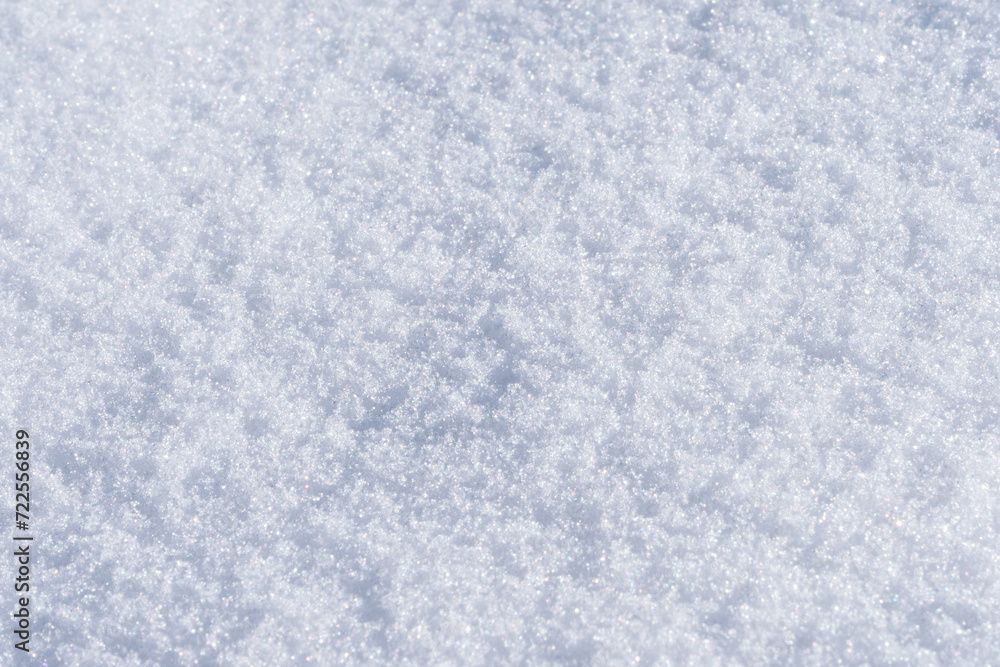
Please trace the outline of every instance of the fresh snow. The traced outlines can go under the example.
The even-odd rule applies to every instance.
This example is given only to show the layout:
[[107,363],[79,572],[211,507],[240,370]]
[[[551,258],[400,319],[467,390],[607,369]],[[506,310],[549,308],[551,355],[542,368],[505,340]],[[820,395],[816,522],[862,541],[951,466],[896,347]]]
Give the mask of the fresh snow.
[[[982,665],[1000,662],[1000,398],[996,349],[1000,336],[1000,15],[993,1],[490,1],[279,2],[0,0],[0,412],[0,478],[11,479],[16,428],[32,435],[33,665],[134,665]],[[14,556],[0,559],[0,610],[14,612]],[[14,648],[8,615],[0,662],[28,664]],[[0,492],[13,524],[13,482]]]

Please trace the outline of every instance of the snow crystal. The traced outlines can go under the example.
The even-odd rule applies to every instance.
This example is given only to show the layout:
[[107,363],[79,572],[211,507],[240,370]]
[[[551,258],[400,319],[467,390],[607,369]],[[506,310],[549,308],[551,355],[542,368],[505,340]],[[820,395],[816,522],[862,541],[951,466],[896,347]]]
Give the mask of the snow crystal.
[[40,665],[536,664],[990,664],[1000,643],[998,324],[1000,313],[1000,67],[1000,17],[986,0],[517,2],[510,0],[331,2],[16,0],[0,4],[0,310],[0,423],[32,432],[36,545],[33,654]]

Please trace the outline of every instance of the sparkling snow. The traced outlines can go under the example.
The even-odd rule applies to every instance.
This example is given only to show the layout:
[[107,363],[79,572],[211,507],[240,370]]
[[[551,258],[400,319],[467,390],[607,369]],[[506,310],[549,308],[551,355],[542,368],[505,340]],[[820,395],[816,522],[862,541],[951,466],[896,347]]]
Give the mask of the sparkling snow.
[[[0,414],[11,460],[15,428],[33,433],[35,664],[84,665],[594,664],[991,664],[1000,659],[1000,426],[997,344],[1000,339],[1000,15],[989,1],[825,1],[412,2],[4,0],[0,5]],[[13,612],[12,556],[0,563],[0,607]],[[13,661],[9,621],[2,650]],[[13,512],[10,482],[1,495]]]

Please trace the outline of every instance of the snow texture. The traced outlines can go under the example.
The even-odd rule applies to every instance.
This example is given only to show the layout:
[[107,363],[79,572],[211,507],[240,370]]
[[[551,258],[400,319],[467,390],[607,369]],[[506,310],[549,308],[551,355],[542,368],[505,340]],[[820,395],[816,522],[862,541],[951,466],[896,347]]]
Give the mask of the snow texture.
[[[9,467],[16,427],[33,436],[36,665],[763,665],[980,665],[1000,662],[1000,454],[997,345],[1000,310],[1000,14],[989,0],[689,2],[685,0],[396,2],[0,0],[0,419]],[[13,557],[2,558],[3,615],[13,611]],[[15,665],[8,619],[0,660]],[[4,481],[3,507],[13,512],[13,488]]]

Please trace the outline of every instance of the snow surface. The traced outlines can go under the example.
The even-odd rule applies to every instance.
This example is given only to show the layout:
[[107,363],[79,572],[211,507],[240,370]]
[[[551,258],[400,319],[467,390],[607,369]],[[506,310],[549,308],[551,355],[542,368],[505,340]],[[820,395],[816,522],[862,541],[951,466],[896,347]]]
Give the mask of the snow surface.
[[[998,321],[1000,314],[1000,13],[992,1],[518,2],[503,0],[428,2],[0,1],[0,310],[0,419],[12,462],[14,428],[33,433],[36,659],[46,665],[557,664],[997,664],[1000,660]],[[3,613],[13,612],[13,557],[0,564]],[[0,659],[13,663],[9,619]]]

